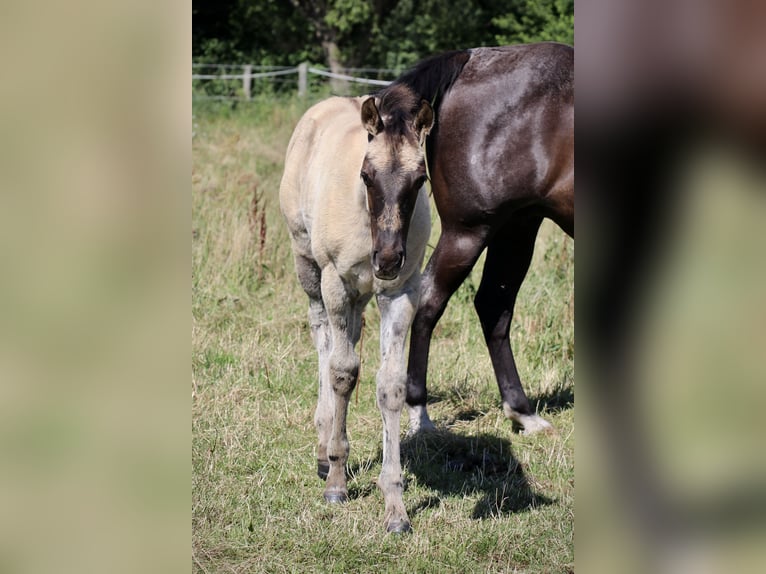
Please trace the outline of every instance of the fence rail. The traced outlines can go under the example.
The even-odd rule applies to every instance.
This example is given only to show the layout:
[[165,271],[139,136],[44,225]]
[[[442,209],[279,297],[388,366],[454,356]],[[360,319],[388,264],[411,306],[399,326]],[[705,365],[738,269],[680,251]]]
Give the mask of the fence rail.
[[[369,68],[349,68],[342,71],[347,73],[335,73],[304,63],[294,67],[256,66],[249,64],[212,64],[192,63],[192,69],[215,68],[223,73],[192,73],[193,99],[233,100],[248,100],[252,98],[255,81],[264,80],[269,83],[258,85],[262,89],[296,90],[301,98],[309,92],[310,86],[315,84],[311,76],[325,81],[330,79],[332,91],[339,94],[348,95],[355,90],[350,85],[355,84],[367,86],[386,86],[399,75],[400,70]],[[243,73],[228,73],[228,70],[240,68]],[[296,74],[296,81],[286,78]],[[385,76],[391,79],[380,79]],[[364,77],[372,75],[378,77]]]

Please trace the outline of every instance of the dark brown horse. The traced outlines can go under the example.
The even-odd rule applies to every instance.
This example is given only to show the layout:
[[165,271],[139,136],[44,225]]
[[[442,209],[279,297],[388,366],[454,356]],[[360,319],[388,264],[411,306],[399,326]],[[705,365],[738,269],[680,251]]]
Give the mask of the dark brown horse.
[[437,120],[425,144],[432,189],[443,231],[424,273],[419,307],[412,328],[408,369],[407,403],[410,410],[410,432],[433,426],[426,411],[426,376],[431,334],[453,293],[463,282],[486,247],[488,253],[475,303],[501,394],[505,414],[522,425],[527,433],[552,428],[549,423],[534,413],[523,390],[509,343],[509,332],[516,296],[528,269],[540,223],[547,216],[569,235],[574,236],[574,52],[572,47],[552,42],[526,45],[454,51],[425,60],[378,94],[376,101],[384,101],[397,92],[411,92],[432,104]]

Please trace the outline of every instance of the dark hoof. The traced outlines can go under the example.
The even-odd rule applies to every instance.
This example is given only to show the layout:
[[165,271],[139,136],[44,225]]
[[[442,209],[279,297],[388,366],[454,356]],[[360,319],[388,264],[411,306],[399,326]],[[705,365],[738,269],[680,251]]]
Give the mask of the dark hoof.
[[397,534],[405,534],[411,532],[411,526],[409,521],[397,521],[389,523],[387,527],[387,532]]
[[324,492],[324,498],[328,503],[333,504],[340,504],[348,502],[348,497],[347,493],[343,492]]
[[320,479],[326,480],[328,476],[330,467],[328,462],[317,461],[317,474]]

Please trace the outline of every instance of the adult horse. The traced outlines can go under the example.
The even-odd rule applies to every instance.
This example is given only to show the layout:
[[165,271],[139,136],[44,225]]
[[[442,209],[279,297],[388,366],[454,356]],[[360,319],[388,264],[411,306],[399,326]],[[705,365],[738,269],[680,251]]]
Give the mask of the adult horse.
[[431,335],[452,294],[466,278],[485,247],[488,252],[475,303],[502,398],[505,415],[521,424],[528,433],[552,428],[549,423],[534,413],[523,390],[509,342],[509,332],[516,296],[529,267],[539,226],[545,216],[555,222],[569,235],[574,237],[574,95],[573,48],[555,42],[525,45],[453,51],[424,61],[381,92],[378,97],[384,101],[390,93],[406,92],[432,103],[437,118],[426,143],[432,191],[441,220],[442,234],[424,272],[419,307],[412,327],[408,371],[407,401],[410,413],[410,432],[433,427],[426,410],[426,376]]
[[349,450],[345,426],[349,399],[357,380],[360,361],[354,349],[360,337],[363,310],[374,293],[381,313],[381,365],[376,377],[377,403],[383,418],[383,462],[378,482],[385,499],[385,525],[388,531],[403,532],[411,528],[402,499],[403,483],[400,459],[399,424],[406,393],[405,341],[418,303],[421,267],[430,230],[429,206],[425,189],[426,169],[421,143],[434,123],[431,106],[407,95],[393,92],[377,102],[370,98],[330,98],[309,109],[299,122],[289,142],[280,189],[280,206],[289,228],[298,278],[309,299],[309,319],[312,338],[319,357],[319,397],[314,421],[319,436],[318,474],[327,481],[323,497],[329,502],[345,502],[348,497],[345,470]]

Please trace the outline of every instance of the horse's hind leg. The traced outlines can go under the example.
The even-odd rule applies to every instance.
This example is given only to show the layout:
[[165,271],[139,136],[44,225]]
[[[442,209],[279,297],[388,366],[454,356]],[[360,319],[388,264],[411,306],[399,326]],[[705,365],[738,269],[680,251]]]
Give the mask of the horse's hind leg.
[[409,433],[413,433],[434,428],[426,409],[427,396],[426,379],[431,338],[434,327],[443,313],[451,296],[469,274],[485,245],[486,235],[485,231],[444,229],[423,274],[419,306],[413,324],[410,344],[407,383],[407,404],[409,408]]
[[360,362],[353,348],[361,332],[361,314],[365,301],[358,301],[351,298],[341,279],[332,268],[323,269],[321,283],[322,297],[326,308],[331,329],[331,350],[323,374],[331,389],[322,392],[331,393],[331,401],[330,416],[324,415],[324,420],[330,423],[329,439],[326,450],[329,466],[324,497],[329,502],[345,502],[348,498],[345,469],[349,453],[349,445],[346,432],[346,421],[349,398],[356,384]]
[[383,421],[383,456],[381,473],[378,482],[385,499],[385,515],[384,522],[388,532],[406,532],[410,530],[410,523],[403,502],[403,481],[400,457],[400,415],[405,402],[407,377],[405,358],[405,340],[414,316],[418,299],[419,273],[409,279],[404,289],[395,295],[379,294],[377,299],[381,314],[381,366],[376,376],[377,402]]
[[552,426],[532,410],[521,384],[509,340],[509,331],[517,294],[529,268],[539,227],[542,218],[512,220],[493,238],[489,245],[481,283],[474,302],[480,320],[501,395],[505,414],[524,427],[525,434],[546,430],[552,430]]
[[330,438],[334,405],[334,397],[331,384],[327,380],[328,365],[332,344],[330,326],[321,291],[321,271],[316,263],[312,258],[296,254],[295,259],[296,271],[300,282],[309,299],[309,323],[313,342],[317,351],[319,364],[318,400],[314,421],[319,440],[317,458],[317,472],[320,478],[326,479],[329,469],[329,460],[327,456],[327,446]]

